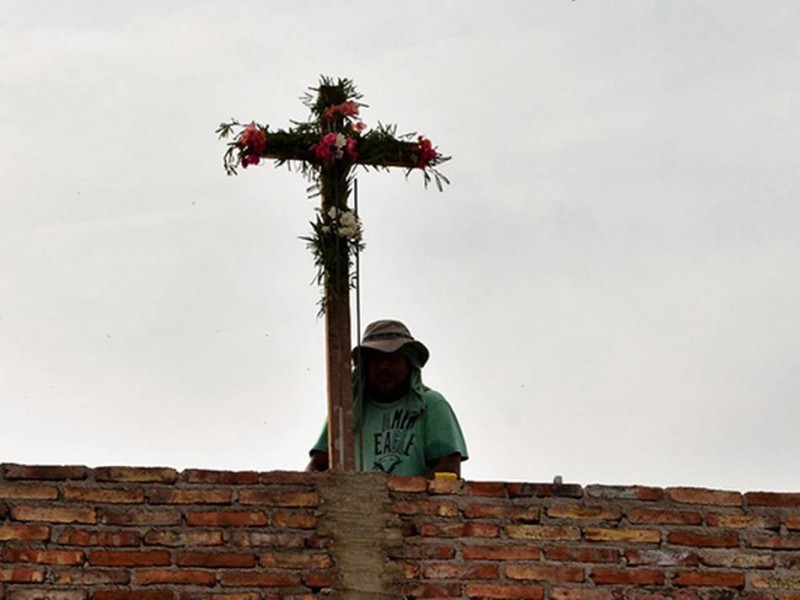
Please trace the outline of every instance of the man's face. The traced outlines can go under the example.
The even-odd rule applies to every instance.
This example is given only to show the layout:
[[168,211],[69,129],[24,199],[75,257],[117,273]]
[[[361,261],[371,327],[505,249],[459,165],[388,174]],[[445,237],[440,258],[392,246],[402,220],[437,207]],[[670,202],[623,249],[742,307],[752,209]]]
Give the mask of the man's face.
[[391,353],[368,351],[365,355],[367,383],[372,397],[379,402],[392,402],[400,398],[407,393],[411,368],[408,359],[398,351]]

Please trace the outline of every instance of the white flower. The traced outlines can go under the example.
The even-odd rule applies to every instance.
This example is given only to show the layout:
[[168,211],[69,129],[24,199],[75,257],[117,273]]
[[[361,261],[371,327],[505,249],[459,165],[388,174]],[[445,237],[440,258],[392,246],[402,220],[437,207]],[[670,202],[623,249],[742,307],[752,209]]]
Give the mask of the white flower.
[[337,132],[336,137],[334,144],[335,146],[339,151],[346,146],[346,138],[342,133],[338,133]]
[[328,217],[332,220],[336,220],[339,214],[339,210],[334,206],[328,210]]
[[347,212],[343,212],[339,219],[341,226],[345,228],[351,228],[358,227],[358,220],[354,213],[350,211],[345,211]]

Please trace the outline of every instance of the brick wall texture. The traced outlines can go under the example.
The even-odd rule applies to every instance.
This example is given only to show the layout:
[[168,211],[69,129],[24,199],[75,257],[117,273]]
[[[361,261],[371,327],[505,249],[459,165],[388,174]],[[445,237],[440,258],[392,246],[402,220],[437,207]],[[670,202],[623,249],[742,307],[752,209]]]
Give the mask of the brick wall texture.
[[800,493],[739,492],[691,488],[455,481],[434,481],[369,474],[311,474],[296,472],[230,472],[160,468],[4,465],[0,466],[0,599],[11,600],[310,600],[318,598],[455,598],[589,600],[730,599],[734,598],[800,600]]

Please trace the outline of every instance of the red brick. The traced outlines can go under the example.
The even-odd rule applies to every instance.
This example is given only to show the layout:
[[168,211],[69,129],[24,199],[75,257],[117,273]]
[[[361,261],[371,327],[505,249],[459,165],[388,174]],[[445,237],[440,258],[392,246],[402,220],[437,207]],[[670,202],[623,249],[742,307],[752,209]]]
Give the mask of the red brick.
[[16,484],[0,483],[0,499],[17,500],[56,500],[58,497],[58,488],[54,486],[23,484]]
[[[625,600],[701,600],[697,590],[691,589],[661,589],[654,591],[633,588],[625,591]],[[711,600],[718,597],[713,592],[707,596],[703,595],[707,600]],[[719,597],[724,598],[729,595],[722,592]],[[748,600],[756,600],[753,598],[748,598]]]
[[541,552],[539,548],[526,544],[524,545],[513,545],[501,546],[493,545],[489,546],[477,545],[464,547],[462,551],[463,558],[466,560],[539,560]]
[[747,536],[747,541],[749,546],[755,548],[765,548],[775,550],[795,550],[800,549],[800,536],[796,535],[757,534],[754,533]]
[[740,588],[744,587],[745,582],[745,578],[742,573],[720,572],[681,571],[674,574],[672,580],[672,584],[678,586],[705,587],[725,587]]
[[776,530],[780,528],[780,520],[776,515],[732,514],[721,514],[716,513],[707,515],[707,524],[712,527],[718,527],[732,529],[769,529]]
[[580,583],[584,581],[585,575],[584,569],[579,567],[562,566],[540,565],[510,564],[505,566],[504,571],[505,575],[510,579],[536,581],[552,583]]
[[133,574],[133,583],[139,585],[174,584],[213,586],[216,582],[216,577],[213,572],[187,569],[145,569],[143,570],[135,570]]
[[8,524],[10,525],[0,525],[0,541],[45,541],[49,540],[50,534],[50,527],[44,525]]
[[177,565],[183,567],[188,566],[193,567],[216,568],[241,568],[254,567],[256,564],[256,559],[254,554],[246,553],[224,552],[183,552],[177,555]]
[[291,587],[300,585],[302,581],[299,573],[271,572],[230,571],[222,571],[219,577],[219,582],[221,586],[240,587]]
[[695,525],[701,524],[703,519],[700,513],[692,511],[686,511],[644,508],[635,508],[628,511],[626,515],[629,522],[635,524],[647,523],[662,524]]
[[465,524],[463,532],[464,537],[491,538],[499,537],[500,528],[493,524],[469,522]]
[[64,488],[64,498],[69,501],[93,503],[130,504],[137,504],[144,502],[144,492],[140,489],[127,490],[123,489],[109,489],[68,486]]
[[133,591],[111,590],[100,590],[93,592],[91,599],[94,600],[173,600],[173,592],[168,590],[137,590]]
[[66,569],[51,569],[51,575],[50,577],[55,585],[64,586],[85,586],[108,585],[125,585],[129,583],[130,579],[130,574],[128,570],[120,569],[94,569],[86,567]]
[[800,507],[800,493],[754,492],[749,492],[745,494],[745,499],[749,507],[757,506],[780,507],[789,508],[795,508]]
[[509,497],[529,497],[533,496],[540,497],[558,497],[579,498],[583,498],[583,489],[580,485],[574,484],[527,483],[507,483],[507,489]]
[[9,593],[8,600],[86,600],[88,592],[80,590],[63,590],[41,589],[27,589],[23,590],[13,591]]
[[157,488],[148,490],[146,495],[149,503],[154,504],[230,504],[232,500],[233,494],[230,489],[181,489]]
[[318,474],[301,471],[284,471],[279,470],[259,473],[259,480],[262,485],[272,486],[277,485],[296,485],[300,484],[313,485],[318,478]]
[[697,566],[700,562],[699,555],[694,551],[678,549],[659,549],[648,550],[628,549],[624,552],[628,564],[632,566],[639,566],[643,565],[652,566]]
[[661,535],[658,530],[648,529],[612,528],[586,527],[584,534],[587,541],[642,543],[658,543],[661,539]]
[[276,511],[271,513],[271,521],[274,526],[281,528],[315,529],[318,523],[318,517],[311,512],[302,512]]
[[102,523],[114,526],[174,526],[181,525],[182,521],[182,517],[180,512],[176,510],[142,510],[130,508],[125,510],[109,509],[103,509],[100,514]]
[[703,533],[692,531],[674,531],[668,533],[667,541],[671,544],[701,547],[706,547],[727,548],[739,546],[739,537],[737,533],[733,532],[709,533]]
[[[415,545],[405,544],[399,547],[387,549],[387,557],[399,559],[434,560],[439,560],[450,559],[454,557],[456,552],[454,547],[449,546],[427,545]],[[466,554],[467,548],[464,548],[465,559],[468,558]]]
[[464,508],[464,516],[470,519],[500,519],[530,523],[538,522],[540,516],[539,507],[531,506],[524,507],[520,506],[511,506],[503,504],[471,503]]
[[555,561],[563,563],[576,562],[605,563],[614,563],[619,562],[620,555],[618,550],[611,548],[585,547],[553,546],[544,549],[545,558],[550,561]]
[[66,528],[58,534],[57,543],[68,546],[72,545],[77,546],[110,546],[114,547],[127,546],[138,546],[140,543],[140,535],[137,531],[123,530],[81,530],[70,528]]
[[705,550],[699,553],[699,557],[702,564],[707,566],[718,567],[744,569],[751,569],[774,568],[776,565],[775,557],[770,554],[751,554],[737,549],[731,550]]
[[144,545],[151,545],[175,547],[192,546],[217,546],[222,545],[224,540],[222,531],[194,530],[187,531],[181,530],[151,530],[144,536]]
[[11,464],[5,466],[4,471],[6,480],[78,480],[85,479],[87,475],[87,469],[83,466],[31,466]]
[[330,569],[333,565],[329,553],[319,552],[313,552],[307,551],[289,552],[273,552],[261,555],[259,558],[259,563],[262,567],[282,569],[295,569],[299,568],[308,569]]
[[279,489],[272,488],[263,490],[253,489],[244,489],[239,492],[239,503],[246,505],[253,505],[251,504],[285,507],[313,508],[319,506],[319,494],[316,492]]
[[505,532],[508,537],[512,539],[551,540],[560,540],[564,541],[580,539],[580,528],[573,526],[551,525],[509,525],[505,528]]
[[[800,575],[795,573],[787,572],[779,573],[751,573],[747,575],[751,586],[757,589],[764,589],[788,591],[788,590],[795,591],[800,590]],[[800,597],[797,593],[792,595],[793,598]],[[781,598],[788,597],[782,593]]]
[[461,597],[461,583],[435,583],[415,582],[413,583],[407,583],[404,587],[404,598],[440,598]]
[[528,585],[510,585],[470,583],[466,585],[466,596],[469,598],[494,599],[514,599],[541,600],[544,596],[544,589],[542,586]]
[[97,516],[94,509],[78,507],[70,507],[26,506],[15,506],[11,508],[11,514],[13,519],[20,521],[26,521],[58,523],[74,523],[95,524],[97,521]]
[[594,520],[610,520],[615,521],[620,519],[622,514],[620,510],[614,507],[598,506],[555,505],[547,508],[546,513],[548,517],[555,519]]
[[0,582],[11,583],[40,583],[44,581],[45,569],[23,568],[13,568],[0,568]]
[[464,493],[474,497],[483,497],[506,498],[507,496],[506,485],[504,482],[493,482],[489,481],[481,482],[469,481],[464,483]]
[[423,477],[388,476],[387,481],[389,491],[409,493],[421,493],[427,491],[427,479]]
[[428,485],[427,490],[430,495],[451,495],[458,494],[461,492],[463,481],[459,479],[434,479],[428,481]]
[[239,472],[227,471],[220,471],[193,469],[189,469],[180,473],[179,478],[181,482],[193,484],[220,485],[255,485],[259,483],[259,473],[254,471],[243,471]]
[[390,509],[394,513],[402,515],[413,515],[420,514],[433,516],[450,517],[455,517],[459,516],[459,510],[458,506],[455,502],[443,501],[432,501],[428,500],[412,501],[399,500],[391,502]]
[[285,533],[254,531],[234,531],[231,535],[231,545],[249,547],[270,547],[293,548],[303,547],[307,543],[311,543],[304,536],[294,533]]
[[788,530],[800,530],[800,515],[789,515],[786,520],[786,526]]
[[324,571],[318,570],[313,571],[308,571],[302,574],[302,578],[303,584],[312,588],[325,588],[332,587],[336,580],[336,574],[331,570]]
[[661,571],[649,569],[636,569],[606,568],[600,567],[592,570],[590,576],[596,585],[662,585],[664,581],[664,575]]
[[618,596],[612,591],[608,589],[578,588],[551,588],[550,593],[551,600],[617,600]]
[[132,551],[121,550],[117,551],[93,551],[89,553],[89,565],[94,566],[164,566],[170,564],[170,554],[166,551]]
[[459,537],[463,537],[465,525],[459,521],[455,523],[446,523],[442,524],[424,523],[419,527],[419,534],[424,537],[442,537],[446,538]]
[[95,479],[99,482],[147,483],[151,483],[174,484],[177,479],[177,471],[170,468],[148,467],[100,467],[95,470]]
[[678,503],[695,504],[726,506],[742,506],[742,496],[740,492],[712,490],[703,488],[679,487],[667,488],[666,492],[669,498]]
[[663,490],[660,488],[641,486],[618,486],[596,485],[590,485],[586,487],[586,494],[588,497],[608,500],[630,500],[653,501],[660,501],[663,497]]
[[43,550],[23,548],[5,548],[0,555],[3,562],[12,563],[30,563],[56,565],[79,565],[83,563],[84,557],[83,552],[78,550]]
[[262,512],[228,511],[210,511],[208,512],[188,512],[186,516],[187,525],[193,526],[243,527],[256,526],[265,526],[269,524],[266,515]]
[[[215,592],[211,593],[207,592],[183,592],[179,596],[180,600],[261,600],[261,594],[256,592],[223,593]],[[275,600],[291,600],[296,597],[288,596],[281,596]],[[314,596],[310,596],[302,600],[314,600]],[[272,600],[271,595],[267,600]]]
[[483,580],[498,579],[499,575],[499,569],[497,564],[468,564],[448,562],[442,562],[440,563],[429,563],[423,566],[422,574],[425,579],[447,579],[470,580],[478,579]]

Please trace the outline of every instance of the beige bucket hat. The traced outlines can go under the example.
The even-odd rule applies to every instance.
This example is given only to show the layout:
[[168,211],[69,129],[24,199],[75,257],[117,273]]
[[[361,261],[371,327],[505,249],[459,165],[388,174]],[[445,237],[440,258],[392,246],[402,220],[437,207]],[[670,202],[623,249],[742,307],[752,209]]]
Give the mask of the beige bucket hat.
[[417,354],[420,367],[424,366],[429,358],[429,350],[419,341],[414,339],[409,330],[402,322],[394,320],[380,320],[369,324],[365,329],[363,338],[360,345],[353,349],[352,356],[354,361],[358,360],[359,350],[369,349],[387,353],[392,353],[408,345],[412,346]]

